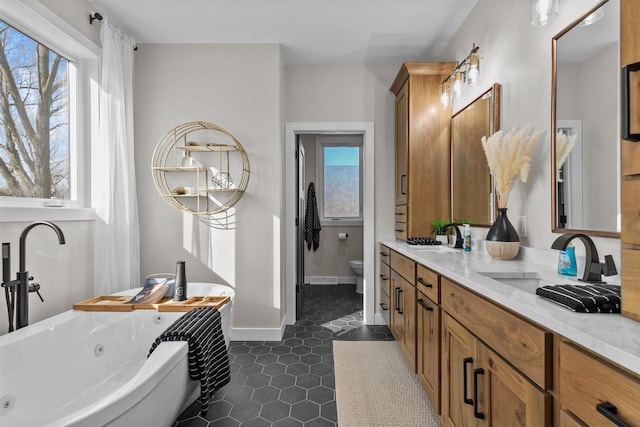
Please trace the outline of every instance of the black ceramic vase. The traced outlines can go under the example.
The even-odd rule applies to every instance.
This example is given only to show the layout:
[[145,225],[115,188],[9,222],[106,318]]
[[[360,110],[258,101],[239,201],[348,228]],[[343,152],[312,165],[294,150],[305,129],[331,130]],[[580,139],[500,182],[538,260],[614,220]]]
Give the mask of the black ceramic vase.
[[508,218],[507,213],[507,208],[498,208],[498,215],[488,233],[486,237],[486,247],[487,251],[493,259],[504,260],[509,260],[514,258],[518,253],[520,245],[519,238],[516,230]]

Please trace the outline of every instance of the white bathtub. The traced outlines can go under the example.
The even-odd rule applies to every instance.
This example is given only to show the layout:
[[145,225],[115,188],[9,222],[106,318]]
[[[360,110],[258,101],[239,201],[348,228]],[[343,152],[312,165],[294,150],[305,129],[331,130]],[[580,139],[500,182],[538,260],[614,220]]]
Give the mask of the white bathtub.
[[[0,427],[25,426],[133,426],[138,425],[171,426],[177,417],[199,394],[199,383],[189,379],[186,342],[164,342],[147,358],[150,347],[155,338],[184,313],[175,312],[159,313],[154,310],[135,310],[131,312],[89,312],[71,310],[0,337]],[[187,295],[230,295],[233,302],[220,308],[223,331],[228,345],[228,332],[232,316],[234,290],[225,286],[190,282]],[[136,294],[137,289],[123,293]]]

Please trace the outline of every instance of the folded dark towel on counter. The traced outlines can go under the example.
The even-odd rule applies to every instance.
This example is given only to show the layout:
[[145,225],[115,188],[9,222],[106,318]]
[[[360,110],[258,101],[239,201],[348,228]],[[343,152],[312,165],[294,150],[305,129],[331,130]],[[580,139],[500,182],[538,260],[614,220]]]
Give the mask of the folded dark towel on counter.
[[620,307],[621,303],[620,294],[620,286],[612,285],[566,285],[543,286],[537,289],[536,294],[551,300],[577,312],[588,313],[620,313]]
[[212,397],[215,391],[230,381],[230,369],[227,351],[221,325],[221,315],[217,309],[209,307],[194,309],[188,312],[177,320],[164,331],[153,343],[149,353],[149,356],[162,341],[186,341],[188,345],[189,373],[191,380],[200,380],[200,393],[201,414],[206,415],[210,397]]

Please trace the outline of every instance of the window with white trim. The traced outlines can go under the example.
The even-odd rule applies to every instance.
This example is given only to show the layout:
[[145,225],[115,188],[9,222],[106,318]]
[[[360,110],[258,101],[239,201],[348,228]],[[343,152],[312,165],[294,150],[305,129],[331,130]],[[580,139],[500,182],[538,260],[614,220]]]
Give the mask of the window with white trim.
[[362,225],[363,218],[362,199],[362,136],[323,136],[317,138],[316,164],[317,184],[316,195],[317,195],[320,220],[322,225],[329,226]]
[[71,199],[71,189],[69,161],[70,155],[69,109],[70,105],[70,61],[66,58],[0,19],[0,195],[10,197]]
[[92,139],[92,125],[97,119],[97,82],[99,66],[100,48],[57,15],[37,2],[29,0],[5,0],[0,15],[0,209],[29,208],[63,205],[74,208],[90,207],[90,147]]

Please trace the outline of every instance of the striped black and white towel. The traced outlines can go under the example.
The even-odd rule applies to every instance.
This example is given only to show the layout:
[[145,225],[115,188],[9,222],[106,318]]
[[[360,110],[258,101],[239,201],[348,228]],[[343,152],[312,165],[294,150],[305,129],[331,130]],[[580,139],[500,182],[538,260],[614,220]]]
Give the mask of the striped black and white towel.
[[577,312],[586,313],[620,313],[620,286],[612,285],[567,285],[544,286],[537,289],[536,294],[551,300]]
[[318,208],[314,183],[312,181],[307,188],[307,198],[305,214],[304,233],[305,242],[306,242],[309,251],[313,245],[313,250],[315,251],[319,248],[321,226],[318,212]]
[[189,374],[191,379],[200,381],[200,392],[201,414],[206,415],[209,402],[215,391],[230,381],[230,369],[227,351],[221,325],[221,316],[218,310],[210,307],[191,310],[177,320],[164,331],[161,335],[157,337],[149,352],[149,356],[162,341],[186,341],[188,345]]

